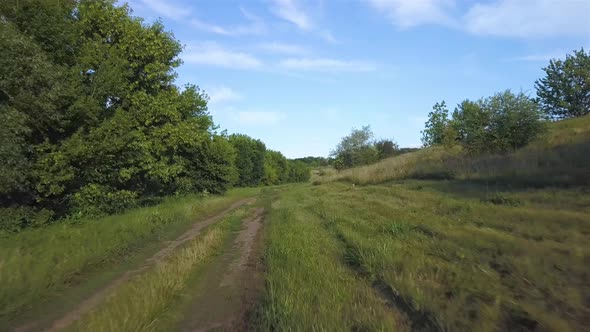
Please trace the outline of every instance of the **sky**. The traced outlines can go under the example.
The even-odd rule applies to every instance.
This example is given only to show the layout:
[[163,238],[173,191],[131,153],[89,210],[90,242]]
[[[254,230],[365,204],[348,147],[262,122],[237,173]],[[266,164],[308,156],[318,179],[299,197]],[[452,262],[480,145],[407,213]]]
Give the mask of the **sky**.
[[424,123],[434,103],[444,100],[452,109],[464,99],[476,99],[509,89],[535,96],[534,82],[544,74],[542,70],[551,58],[564,58],[566,54],[581,48],[590,49],[590,0],[256,0],[244,1],[216,0],[129,0],[134,15],[143,17],[148,23],[160,19],[185,47],[180,56],[184,63],[178,68],[177,85],[196,84],[210,96],[209,109],[216,124],[230,133],[243,133],[262,140],[269,149],[278,150],[288,157],[326,156],[351,129],[370,125],[377,138],[392,138],[402,147],[418,147]]

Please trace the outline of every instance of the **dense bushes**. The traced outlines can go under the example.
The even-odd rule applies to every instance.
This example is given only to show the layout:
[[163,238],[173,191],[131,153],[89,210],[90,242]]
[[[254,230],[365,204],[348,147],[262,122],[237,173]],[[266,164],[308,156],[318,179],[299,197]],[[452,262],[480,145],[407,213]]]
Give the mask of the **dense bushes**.
[[438,145],[452,145],[459,142],[469,153],[494,152],[504,152],[513,151],[526,145],[538,136],[545,128],[536,102],[522,93],[514,94],[508,90],[490,97],[474,101],[465,100],[457,106],[451,118],[444,102],[436,104],[430,114],[423,133],[423,142],[425,146]]
[[3,214],[1,228],[39,224],[46,219],[49,211],[60,217],[71,213],[96,214],[117,212],[135,204],[140,199],[192,192],[222,193],[231,185],[249,186],[260,184],[264,175],[265,146],[261,141],[219,135],[207,108],[207,96],[195,86],[189,85],[179,88],[174,83],[181,45],[160,23],[146,24],[139,18],[132,17],[127,6],[116,6],[114,0],[49,1],[28,0],[24,1],[4,1],[0,3],[0,120],[3,124],[0,133],[0,208]]
[[369,126],[365,126],[360,129],[352,129],[350,135],[343,137],[337,147],[331,154],[334,159],[333,164],[335,168],[339,170],[373,163],[379,160],[393,156],[398,154],[399,148],[397,144],[392,140],[386,139],[373,140],[374,135]]

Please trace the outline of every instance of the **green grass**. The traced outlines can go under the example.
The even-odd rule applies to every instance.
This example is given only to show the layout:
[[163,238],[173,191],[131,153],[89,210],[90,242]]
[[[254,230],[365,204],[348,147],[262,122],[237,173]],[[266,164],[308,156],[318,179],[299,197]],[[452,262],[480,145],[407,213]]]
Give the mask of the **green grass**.
[[389,330],[429,328],[443,330],[508,330],[537,328],[556,331],[583,330],[590,317],[590,287],[588,269],[590,253],[590,192],[585,188],[535,190],[488,186],[466,181],[412,181],[353,187],[344,183],[333,183],[316,186],[299,186],[280,193],[269,214],[267,261],[268,275],[266,300],[260,307],[261,327],[282,330]]
[[125,213],[92,220],[86,220],[78,224],[58,224],[38,229],[29,229],[17,234],[0,237],[0,314],[0,326],[4,326],[22,316],[27,316],[27,312],[35,312],[48,299],[59,298],[60,293],[85,281],[93,271],[109,268],[115,263],[123,261],[142,248],[157,242],[173,238],[189,225],[199,219],[224,209],[232,202],[244,197],[257,195],[258,189],[234,190],[225,196],[202,199],[197,197],[172,198],[158,205],[129,211]]
[[149,331],[158,329],[161,315],[166,312],[167,308],[176,302],[176,298],[186,286],[193,273],[219,250],[233,231],[236,231],[245,215],[245,209],[240,209],[220,222],[209,227],[206,233],[175,252],[172,256],[152,269],[127,283],[114,290],[114,294],[105,301],[94,311],[88,314],[73,326],[70,330],[79,331]]

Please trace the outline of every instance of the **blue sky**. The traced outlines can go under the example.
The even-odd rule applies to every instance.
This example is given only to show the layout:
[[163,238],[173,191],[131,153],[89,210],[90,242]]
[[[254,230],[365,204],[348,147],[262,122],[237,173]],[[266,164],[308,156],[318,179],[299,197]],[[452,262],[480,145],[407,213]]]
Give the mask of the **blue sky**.
[[269,148],[283,152],[287,157],[324,156],[354,127],[371,126],[377,138],[393,138],[403,147],[418,147],[426,115],[437,101],[444,100],[452,107],[466,98],[474,99],[507,89],[535,94],[534,81],[543,75],[542,69],[550,58],[559,58],[575,49],[590,48],[590,0],[276,0],[244,1],[216,0],[199,1],[179,0],[128,0],[135,15],[151,21],[158,19],[186,46],[181,56],[185,63],[178,69],[178,84],[194,83],[210,95],[209,109],[216,123],[231,133],[238,132],[263,140]]

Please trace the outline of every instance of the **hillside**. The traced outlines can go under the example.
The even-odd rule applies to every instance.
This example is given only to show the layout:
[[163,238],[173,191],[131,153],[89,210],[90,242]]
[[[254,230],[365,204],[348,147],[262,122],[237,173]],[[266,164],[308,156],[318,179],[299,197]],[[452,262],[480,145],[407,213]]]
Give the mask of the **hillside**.
[[345,170],[338,172],[324,168],[321,173],[316,172],[313,182],[322,183],[343,180],[359,184],[377,184],[389,181],[409,178],[428,179],[459,179],[508,181],[539,185],[575,185],[590,184],[590,116],[549,123],[547,132],[526,147],[513,152],[502,155],[487,154],[470,157],[458,146],[450,148],[432,147],[386,159],[374,164]]

